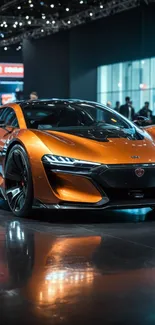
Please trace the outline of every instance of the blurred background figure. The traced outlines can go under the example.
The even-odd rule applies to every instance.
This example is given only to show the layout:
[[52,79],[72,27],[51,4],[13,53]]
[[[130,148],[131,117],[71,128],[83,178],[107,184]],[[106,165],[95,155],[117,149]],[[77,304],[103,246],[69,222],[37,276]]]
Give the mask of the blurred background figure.
[[129,106],[134,109],[134,113],[135,111],[135,110],[133,106],[133,103],[130,99]]
[[110,108],[112,108],[112,105],[110,101],[108,101],[106,106]]
[[114,109],[115,111],[120,112],[120,102],[118,101],[116,101],[116,105]]
[[139,112],[139,116],[142,116],[148,118],[150,120],[152,120],[152,112],[149,108],[149,103],[147,100],[144,104],[144,106]]
[[130,120],[134,120],[135,113],[134,109],[131,105],[132,101],[131,103],[130,97],[126,97],[125,100],[125,104],[120,107],[120,111],[119,111],[122,115]]
[[34,91],[30,93],[30,98],[28,99],[33,100],[37,100],[38,99],[38,95],[37,92]]
[[138,113],[138,116],[141,117],[147,118],[149,120],[145,123],[150,124],[151,124],[155,122],[154,119],[153,113],[152,112],[149,108],[149,103],[147,100],[144,104],[144,107],[141,109],[140,110]]

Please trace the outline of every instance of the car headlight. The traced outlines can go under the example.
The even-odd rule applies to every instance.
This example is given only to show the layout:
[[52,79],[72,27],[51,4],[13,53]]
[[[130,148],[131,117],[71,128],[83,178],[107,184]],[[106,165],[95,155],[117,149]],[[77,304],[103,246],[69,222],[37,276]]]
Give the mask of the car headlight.
[[42,161],[44,164],[48,164],[52,166],[56,166],[73,167],[77,167],[92,168],[102,165],[99,163],[89,161],[81,160],[68,157],[53,155],[44,155],[42,159]]

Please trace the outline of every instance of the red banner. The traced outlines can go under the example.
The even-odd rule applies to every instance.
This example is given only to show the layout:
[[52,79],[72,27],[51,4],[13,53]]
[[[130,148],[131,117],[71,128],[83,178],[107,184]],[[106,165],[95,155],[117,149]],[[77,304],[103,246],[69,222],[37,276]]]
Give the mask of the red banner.
[[7,78],[11,78],[9,77],[14,78],[23,78],[24,76],[24,68],[23,64],[16,64],[4,63],[0,63],[0,77]]

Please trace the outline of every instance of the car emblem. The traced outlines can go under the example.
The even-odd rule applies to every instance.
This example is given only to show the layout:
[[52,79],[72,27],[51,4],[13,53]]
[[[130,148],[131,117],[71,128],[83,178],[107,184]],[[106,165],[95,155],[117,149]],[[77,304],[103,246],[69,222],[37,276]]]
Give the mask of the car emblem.
[[141,168],[137,168],[135,171],[136,176],[138,177],[142,177],[144,175],[145,171],[145,170]]

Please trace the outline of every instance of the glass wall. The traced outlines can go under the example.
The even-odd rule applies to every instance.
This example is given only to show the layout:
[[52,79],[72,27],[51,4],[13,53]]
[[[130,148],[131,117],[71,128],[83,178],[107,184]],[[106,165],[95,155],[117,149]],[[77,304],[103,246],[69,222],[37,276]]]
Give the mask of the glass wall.
[[120,104],[124,104],[126,96],[129,96],[132,100],[135,111],[139,111],[144,105],[144,101],[149,101],[151,109],[155,116],[155,58],[147,59],[129,62],[119,63],[111,65],[105,66],[100,66],[98,69],[98,75],[97,98],[98,102],[105,104],[109,101],[112,103],[112,107],[115,108],[116,101],[120,101]]

